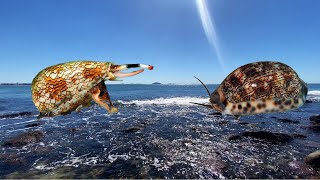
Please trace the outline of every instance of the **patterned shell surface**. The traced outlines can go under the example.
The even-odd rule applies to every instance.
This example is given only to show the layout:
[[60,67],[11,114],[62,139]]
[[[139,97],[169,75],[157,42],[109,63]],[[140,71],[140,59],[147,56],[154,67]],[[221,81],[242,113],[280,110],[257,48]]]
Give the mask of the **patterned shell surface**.
[[91,97],[89,93],[90,89],[98,84],[106,78],[109,69],[112,63],[104,62],[82,61],[73,61],[75,62],[70,62],[56,65],[46,68],[37,74],[37,75],[33,80],[31,89],[33,101],[35,105],[42,114],[50,115],[50,114],[54,115],[69,112],[75,110],[79,106],[84,103],[84,101]]
[[282,63],[278,62],[271,62],[267,61],[265,62],[261,62],[251,63],[240,67],[235,70],[227,76],[225,80],[221,83],[219,87],[223,93],[227,101],[233,103],[237,103],[249,101],[269,99],[284,98],[290,98],[299,97],[302,92],[307,85],[300,79],[295,71],[290,67]]

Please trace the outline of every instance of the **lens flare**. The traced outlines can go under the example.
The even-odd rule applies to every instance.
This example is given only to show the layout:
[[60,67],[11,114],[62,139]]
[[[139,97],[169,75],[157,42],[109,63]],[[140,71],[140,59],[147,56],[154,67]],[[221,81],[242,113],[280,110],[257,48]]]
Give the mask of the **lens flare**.
[[211,17],[208,10],[207,1],[205,0],[196,0],[197,9],[202,23],[202,26],[204,30],[206,37],[211,47],[212,46],[214,50],[214,53],[215,51],[219,63],[223,70],[225,71],[224,64],[221,55],[220,46],[219,48],[219,43],[216,31],[214,24],[213,18],[211,18]]

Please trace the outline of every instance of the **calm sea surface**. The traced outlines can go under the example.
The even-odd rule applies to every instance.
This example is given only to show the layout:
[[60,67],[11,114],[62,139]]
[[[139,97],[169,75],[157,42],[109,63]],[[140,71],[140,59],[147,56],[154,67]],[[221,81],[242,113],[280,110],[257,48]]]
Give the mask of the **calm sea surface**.
[[[220,116],[214,115],[212,110],[191,104],[190,102],[207,103],[208,99],[206,92],[201,85],[107,85],[112,100],[119,109],[119,114],[109,114],[97,104],[65,116],[37,119],[37,110],[33,104],[31,97],[30,86],[0,86],[0,116],[30,111],[32,115],[14,116],[0,119],[0,178],[303,178],[320,177],[319,172],[305,165],[303,159],[308,154],[320,148],[320,132],[305,128],[310,126],[309,116],[320,113],[320,84],[310,84],[307,99],[313,103],[307,103],[301,108],[289,112],[247,116],[241,117],[240,124],[233,116]],[[255,139],[247,138],[234,142],[228,140],[230,136],[239,134],[248,131],[267,131],[275,133],[298,134],[308,136],[304,138],[296,139],[286,143],[271,143]],[[35,131],[45,134],[38,142],[19,147],[4,146],[5,142],[21,134]],[[287,119],[299,122],[287,123],[278,119]],[[211,92],[218,86],[208,85]]]

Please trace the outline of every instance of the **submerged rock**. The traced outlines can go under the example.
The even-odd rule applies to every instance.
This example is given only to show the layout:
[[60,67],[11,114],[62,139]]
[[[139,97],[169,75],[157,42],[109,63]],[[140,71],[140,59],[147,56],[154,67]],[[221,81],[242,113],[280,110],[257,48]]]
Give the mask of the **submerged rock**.
[[8,114],[0,115],[0,119],[7,118],[13,118],[21,116],[30,116],[33,114],[30,112],[22,112],[18,113]]
[[229,121],[225,120],[221,120],[223,121],[219,121],[218,124],[220,125],[224,125],[229,123]]
[[6,161],[5,161],[7,165],[20,165],[24,163],[25,163],[25,159],[22,157],[18,158],[7,159]]
[[28,124],[24,127],[35,127],[41,125],[43,125],[43,123],[38,122],[36,123]]
[[247,131],[249,132],[244,132],[239,135],[234,135],[228,138],[230,139],[227,140],[231,141],[240,140],[244,137],[249,137],[265,141],[273,143],[285,143],[290,141],[294,139],[293,136],[287,134],[281,133],[274,133],[265,131],[261,131],[253,132]]
[[147,122],[141,122],[140,124],[136,126],[130,127],[122,131],[129,133],[132,132],[136,132],[142,130],[147,126]]
[[305,103],[312,103],[312,100],[306,100]]
[[248,125],[250,123],[246,122],[240,122],[237,124],[244,125]]
[[9,140],[4,142],[4,146],[8,146],[19,147],[29,144],[38,142],[45,137],[44,133],[40,131],[34,131],[32,132],[27,132],[16,136]]
[[280,118],[282,119],[277,119],[277,121],[285,123],[294,124],[299,124],[300,122],[301,121],[287,119],[283,118],[284,119]]
[[319,124],[320,126],[320,115],[318,114],[316,115],[314,115],[309,118],[311,123],[314,124]]
[[302,134],[292,134],[292,137],[295,138],[299,139],[303,139],[307,138],[307,136]]
[[311,130],[318,132],[320,132],[320,124],[318,125],[311,125],[304,128]]
[[128,133],[132,132],[136,132],[143,129],[140,127],[131,127],[126,129],[123,131]]
[[220,112],[213,112],[208,114],[209,115],[218,116],[222,116],[222,113]]
[[309,154],[310,155],[306,156],[304,160],[305,160],[305,163],[315,168],[320,168],[320,150],[318,150],[314,152]]

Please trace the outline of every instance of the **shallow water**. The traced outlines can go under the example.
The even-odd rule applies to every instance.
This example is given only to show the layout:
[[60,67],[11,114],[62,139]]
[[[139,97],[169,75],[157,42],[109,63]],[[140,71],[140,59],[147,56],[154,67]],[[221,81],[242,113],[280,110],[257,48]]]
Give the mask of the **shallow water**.
[[[303,158],[310,153],[320,148],[320,133],[303,127],[310,125],[309,116],[319,113],[320,105],[320,85],[311,84],[309,88],[308,98],[313,103],[307,103],[301,108],[289,112],[247,116],[241,118],[241,122],[248,122],[241,124],[231,116],[220,116],[214,115],[212,110],[194,105],[188,102],[207,102],[206,91],[199,85],[109,85],[108,89],[111,97],[120,111],[116,114],[109,114],[103,109],[96,105],[68,115],[49,118],[36,119],[37,111],[32,102],[29,86],[0,86],[0,115],[32,111],[32,115],[0,119],[0,143],[2,144],[7,140],[20,134],[37,130],[43,132],[46,136],[39,142],[20,147],[9,147],[2,145],[0,149],[0,178],[7,178],[305,178],[320,177],[319,172],[304,164]],[[308,137],[304,139],[298,139],[282,144],[275,144],[248,138],[235,142],[229,142],[228,137],[247,131],[260,131],[260,130],[293,134],[302,134]],[[280,122],[281,118],[300,121],[292,124]],[[213,90],[216,86],[210,84],[209,89]],[[37,123],[32,127],[26,126]]]

